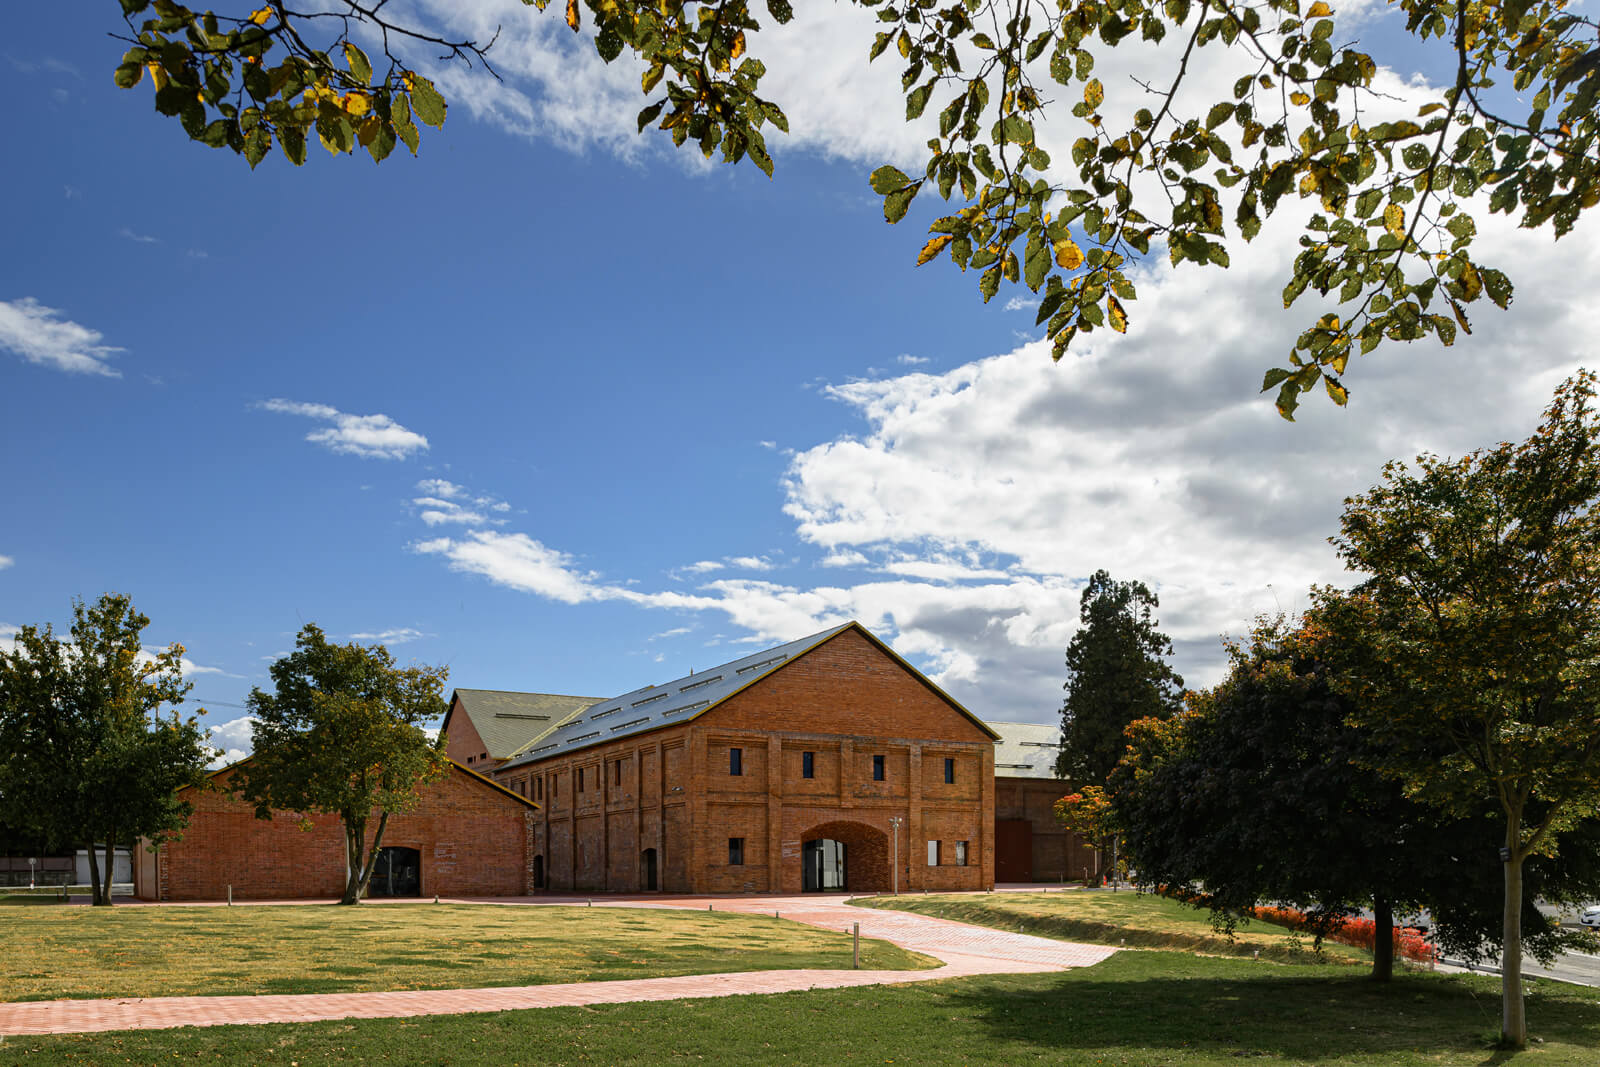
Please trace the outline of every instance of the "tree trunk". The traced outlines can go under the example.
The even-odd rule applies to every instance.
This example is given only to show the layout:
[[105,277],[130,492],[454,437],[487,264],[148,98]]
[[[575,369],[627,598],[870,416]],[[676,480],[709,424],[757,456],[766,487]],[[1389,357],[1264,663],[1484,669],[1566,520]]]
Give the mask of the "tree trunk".
[[1513,815],[1508,822],[1506,842],[1510,857],[1503,862],[1505,883],[1501,959],[1502,981],[1502,1046],[1522,1050],[1527,1044],[1525,1009],[1522,986],[1522,951],[1520,931],[1522,896],[1522,857],[1519,853],[1520,820]]
[[104,882],[103,903],[108,906],[113,903],[112,890],[114,882],[114,854],[115,832],[110,830],[107,835],[104,856],[105,867],[103,875]]
[[373,839],[359,883],[359,895],[364,898],[367,894],[371,878],[374,872],[381,847],[381,842],[386,826],[388,812],[384,811],[380,815],[379,823]]
[[1391,899],[1381,895],[1375,895],[1373,899],[1374,925],[1373,965],[1370,977],[1376,982],[1389,982],[1393,976],[1395,944],[1393,906]]
[[362,887],[361,878],[365,830],[365,819],[345,818],[344,822],[346,838],[347,862],[347,882],[344,894],[339,903],[343,905],[355,905],[360,903]]
[[97,860],[94,843],[91,838],[87,845],[87,852],[89,863],[92,900],[92,905],[99,906],[107,902],[102,899],[102,891]]

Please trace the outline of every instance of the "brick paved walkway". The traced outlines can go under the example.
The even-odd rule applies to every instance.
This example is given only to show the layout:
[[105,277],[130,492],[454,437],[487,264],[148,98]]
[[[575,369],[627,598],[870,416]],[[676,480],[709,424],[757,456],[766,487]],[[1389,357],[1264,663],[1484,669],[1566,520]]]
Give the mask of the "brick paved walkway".
[[[910,914],[852,907],[841,900],[815,897],[671,898],[603,898],[597,906],[733,911],[754,914],[778,912],[783,918],[846,932],[859,921],[862,937],[886,940],[944,961],[941,968],[915,971],[817,970],[766,971],[648,979],[496,988],[330,994],[183,997],[0,1003],[0,1036],[359,1018],[384,1018],[500,1011],[545,1007],[709,997],[913,982],[987,974],[1051,971],[1096,963],[1112,954],[1115,949],[1067,943]],[[586,897],[501,900],[511,906],[546,906],[582,902]]]

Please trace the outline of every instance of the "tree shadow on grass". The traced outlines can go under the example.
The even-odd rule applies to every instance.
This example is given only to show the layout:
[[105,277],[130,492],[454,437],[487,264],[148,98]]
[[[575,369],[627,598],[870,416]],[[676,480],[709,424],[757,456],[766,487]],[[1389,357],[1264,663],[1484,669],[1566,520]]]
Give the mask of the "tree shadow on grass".
[[[950,1001],[986,1027],[997,1041],[1025,1043],[1041,1049],[1207,1053],[1220,1057],[1267,1057],[1309,1063],[1350,1060],[1403,1063],[1438,1053],[1452,1053],[1451,1062],[1497,1064],[1515,1054],[1494,1048],[1501,1014],[1498,993],[1486,980],[1436,975],[1404,975],[1383,986],[1342,968],[1286,968],[1268,964],[1188,957],[1172,953],[1123,953],[1095,967],[1066,973],[1050,985],[1019,989],[1002,982],[971,981],[951,990]],[[1544,1038],[1548,1047],[1600,1048],[1600,993],[1542,982],[1526,1002],[1531,1034]]]

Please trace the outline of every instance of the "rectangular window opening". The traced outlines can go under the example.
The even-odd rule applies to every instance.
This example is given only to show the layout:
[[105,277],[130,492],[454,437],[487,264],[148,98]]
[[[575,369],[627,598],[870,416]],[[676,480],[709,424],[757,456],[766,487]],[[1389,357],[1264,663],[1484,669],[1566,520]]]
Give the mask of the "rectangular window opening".
[[951,785],[955,780],[955,760],[952,758],[944,758],[944,782]]
[[729,772],[731,776],[742,776],[742,748],[736,747],[732,747],[729,751]]
[[968,841],[959,841],[955,842],[954,855],[954,864],[957,866],[967,866],[967,857]]
[[617,760],[614,764],[614,769],[613,784],[619,786],[622,784],[623,760]]
[[814,752],[808,751],[802,752],[802,777],[805,779],[811,779],[815,778]]
[[576,783],[576,791],[580,793],[584,791],[584,769],[579,768],[576,773],[577,774]]
[[880,781],[884,781],[886,777],[885,764],[885,756],[881,755],[875,755],[872,757],[873,763],[873,780]]
[[728,861],[730,866],[744,865],[744,849],[745,839],[741,837],[729,837],[728,842]]
[[929,866],[940,866],[940,842],[936,840],[929,840],[927,843],[927,862]]

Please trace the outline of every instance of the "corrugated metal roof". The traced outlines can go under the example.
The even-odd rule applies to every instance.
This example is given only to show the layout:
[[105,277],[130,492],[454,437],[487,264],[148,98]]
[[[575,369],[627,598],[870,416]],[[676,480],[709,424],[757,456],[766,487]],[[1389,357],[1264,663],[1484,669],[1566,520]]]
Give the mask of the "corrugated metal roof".
[[986,724],[1001,737],[995,747],[995,776],[1002,777],[1056,779],[1055,764],[1059,752],[1061,735],[1060,726],[991,721]]
[[603,698],[550,694],[468,689],[455,689],[455,697],[482,740],[490,757],[499,760],[508,759],[541,735],[546,734],[576,713]]
[[498,770],[502,770],[565,754],[598,744],[665,726],[690,721],[798,656],[856,624],[848,623],[660,685],[653,685],[589,705],[528,744]]

